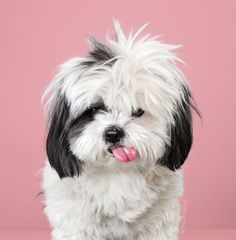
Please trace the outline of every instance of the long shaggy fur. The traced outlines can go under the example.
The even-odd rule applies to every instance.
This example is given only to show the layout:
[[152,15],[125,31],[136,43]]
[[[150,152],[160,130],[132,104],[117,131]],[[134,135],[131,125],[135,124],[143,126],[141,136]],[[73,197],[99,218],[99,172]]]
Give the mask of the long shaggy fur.
[[[52,240],[176,240],[177,236],[180,217],[179,210],[179,197],[183,194],[182,174],[180,168],[186,159],[190,150],[192,142],[192,122],[191,111],[193,107],[189,86],[183,75],[176,65],[176,61],[181,61],[173,51],[180,46],[164,44],[157,38],[152,38],[148,35],[140,36],[141,28],[136,34],[124,35],[119,23],[115,22],[115,32],[106,45],[91,37],[89,43],[91,50],[88,56],[74,58],[61,65],[59,71],[45,92],[47,119],[48,123],[47,150],[48,160],[45,165],[43,177],[43,188],[45,195],[45,212],[52,226]],[[124,163],[117,160],[111,152],[111,148],[119,146],[133,147],[137,152],[136,160]],[[105,134],[108,128],[114,126],[122,131],[122,136],[118,143],[112,144],[107,142]]]

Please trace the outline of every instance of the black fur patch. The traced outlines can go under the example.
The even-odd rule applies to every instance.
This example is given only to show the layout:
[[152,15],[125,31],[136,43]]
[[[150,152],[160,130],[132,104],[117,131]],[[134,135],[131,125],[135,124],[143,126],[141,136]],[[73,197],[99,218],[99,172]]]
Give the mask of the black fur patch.
[[168,167],[170,170],[174,170],[178,169],[182,166],[186,159],[188,155],[192,145],[192,138],[193,140],[192,131],[192,112],[191,114],[192,109],[196,111],[199,116],[199,113],[195,106],[191,102],[192,98],[190,93],[185,87],[184,92],[184,98],[182,102],[182,105],[177,107],[176,113],[174,116],[175,124],[170,126],[170,131],[171,141],[170,145],[166,146],[166,151],[163,157],[157,161],[160,165]]
[[69,136],[70,138],[77,137],[81,134],[84,129],[84,128],[89,122],[93,121],[95,116],[98,112],[107,111],[107,109],[103,102],[98,102],[92,105],[79,116],[75,119],[73,121],[70,126]]
[[58,96],[56,101],[56,105],[54,107],[50,121],[50,125],[47,138],[46,144],[46,148],[49,161],[51,166],[56,170],[60,178],[78,176],[82,169],[82,162],[71,152],[68,137],[70,126],[69,111],[69,107],[64,96]]
[[[102,64],[108,61],[107,65],[111,66],[113,65],[115,61],[114,56],[115,58],[115,55],[111,49],[107,46],[101,43],[94,38],[92,37],[89,38],[89,39],[92,50],[90,51],[88,56],[88,60],[83,62],[82,65],[87,66],[85,67],[90,67],[96,64]],[[110,60],[112,61],[109,61]]]

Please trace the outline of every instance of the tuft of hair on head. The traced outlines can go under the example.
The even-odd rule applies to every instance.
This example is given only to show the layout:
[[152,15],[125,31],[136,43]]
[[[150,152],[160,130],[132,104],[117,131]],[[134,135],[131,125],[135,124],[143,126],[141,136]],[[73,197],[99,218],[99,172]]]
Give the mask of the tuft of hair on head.
[[89,36],[88,39],[88,45],[89,43],[90,50],[87,57],[86,58],[82,63],[82,65],[88,68],[89,67],[96,65],[107,65],[111,66],[114,62],[115,60],[115,55],[113,51],[106,45],[102,43],[96,39],[92,36]]

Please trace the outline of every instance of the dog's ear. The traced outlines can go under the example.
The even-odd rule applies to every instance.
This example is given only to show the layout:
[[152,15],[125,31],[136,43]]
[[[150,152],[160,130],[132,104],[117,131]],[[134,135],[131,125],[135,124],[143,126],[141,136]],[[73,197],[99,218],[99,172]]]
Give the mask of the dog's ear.
[[199,115],[199,113],[195,106],[191,102],[192,98],[190,92],[184,87],[183,94],[182,102],[178,104],[174,116],[174,123],[170,125],[169,129],[170,139],[170,144],[166,147],[166,151],[161,159],[158,160],[158,163],[168,168],[173,171],[178,169],[182,166],[186,159],[188,155],[192,145],[192,137],[193,139],[192,132],[192,109],[194,109]]
[[70,109],[65,97],[58,95],[55,99],[50,111],[49,126],[48,134],[46,143],[46,147],[48,158],[50,164],[57,172],[60,178],[78,176],[82,169],[81,166],[81,161],[71,152],[68,138],[68,134],[70,125],[70,121],[69,117],[70,113],[69,111]]

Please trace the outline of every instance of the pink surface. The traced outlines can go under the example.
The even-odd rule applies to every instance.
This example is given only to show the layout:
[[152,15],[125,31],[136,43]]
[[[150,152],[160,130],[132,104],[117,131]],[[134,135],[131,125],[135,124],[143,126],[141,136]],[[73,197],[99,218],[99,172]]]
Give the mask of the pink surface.
[[173,43],[182,43],[186,46],[178,51],[189,67],[181,66],[191,83],[195,98],[203,117],[203,126],[197,118],[194,131],[195,137],[194,147],[184,168],[185,173],[186,193],[183,199],[183,219],[181,229],[200,228],[236,228],[236,193],[235,188],[236,176],[235,172],[236,162],[235,132],[236,115],[235,110],[236,96],[235,92],[236,84],[235,78],[236,74],[235,60],[236,36],[235,28],[236,16],[236,2],[232,0],[199,1],[191,0],[108,1],[57,0],[45,1],[38,1],[26,0],[22,1],[4,0],[0,2],[0,29],[1,33],[0,48],[1,85],[0,92],[1,109],[0,128],[0,158],[1,163],[0,186],[0,229],[46,229],[48,224],[42,213],[43,205],[40,198],[35,197],[40,190],[39,185],[40,181],[37,173],[43,163],[44,157],[44,119],[40,101],[41,94],[55,72],[56,66],[68,58],[77,55],[85,54],[87,49],[85,39],[87,33],[93,33],[102,40],[111,28],[112,17],[120,18],[127,32],[132,26],[136,29],[146,22],[151,22],[147,30],[155,34],[164,34],[163,40]]
[[[209,230],[190,230],[183,233],[179,236],[179,240],[235,240],[236,238],[236,230],[231,229],[223,230],[215,229],[211,229]],[[50,240],[50,232],[48,231],[0,231],[0,239],[9,240],[39,240]]]

